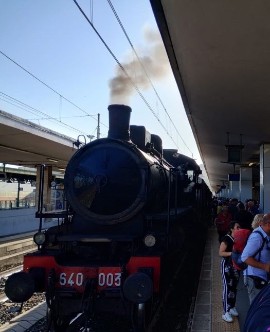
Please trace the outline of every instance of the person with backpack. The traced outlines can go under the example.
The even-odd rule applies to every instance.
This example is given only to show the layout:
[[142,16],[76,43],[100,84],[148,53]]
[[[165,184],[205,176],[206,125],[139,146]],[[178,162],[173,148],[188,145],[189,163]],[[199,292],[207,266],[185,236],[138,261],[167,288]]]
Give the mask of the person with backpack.
[[221,272],[223,288],[222,302],[223,304],[223,312],[222,319],[227,322],[233,322],[233,316],[238,316],[237,310],[235,307],[237,291],[237,286],[239,279],[239,272],[234,266],[231,258],[234,241],[234,233],[241,227],[237,221],[232,221],[229,225],[229,232],[225,235],[221,241],[219,249],[219,254],[222,258],[221,263]]
[[253,231],[249,237],[246,245],[241,256],[241,260],[248,265],[245,271],[246,279],[246,285],[249,297],[250,305],[257,295],[268,283],[270,279],[270,217],[270,213],[268,213],[263,216],[260,226]]

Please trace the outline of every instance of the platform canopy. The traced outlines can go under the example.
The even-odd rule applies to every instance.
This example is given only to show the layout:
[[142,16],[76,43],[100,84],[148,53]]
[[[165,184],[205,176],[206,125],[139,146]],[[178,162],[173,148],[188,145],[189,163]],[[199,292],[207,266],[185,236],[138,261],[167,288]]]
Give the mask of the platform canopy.
[[[254,167],[254,185],[258,185],[259,177],[259,149],[261,144],[270,142],[270,45],[269,41],[270,31],[270,1],[264,0],[239,0],[235,1],[221,0],[150,0],[167,52],[175,78],[181,94],[184,106],[198,146],[211,186],[215,191],[228,181],[228,173],[239,173],[239,166]],[[240,162],[234,161],[234,151],[231,151],[233,159],[228,156],[228,146],[240,147]],[[179,132],[181,128],[179,123]]]
[[60,170],[65,168],[69,160],[77,149],[73,139],[50,130],[50,129],[40,126],[28,121],[0,110],[0,163],[9,164],[19,166],[35,167],[41,164],[51,166],[56,170]]

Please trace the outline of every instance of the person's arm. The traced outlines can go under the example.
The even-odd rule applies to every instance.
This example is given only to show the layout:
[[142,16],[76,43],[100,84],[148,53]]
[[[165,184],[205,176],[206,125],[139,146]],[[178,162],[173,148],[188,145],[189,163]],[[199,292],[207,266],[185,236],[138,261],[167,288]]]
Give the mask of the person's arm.
[[258,261],[253,257],[249,257],[244,261],[247,265],[251,265],[250,266],[264,270],[269,273],[270,271],[270,263],[263,263],[259,261]]
[[226,250],[227,248],[227,244],[225,242],[221,242],[219,249],[219,256],[224,257],[229,257],[231,256],[231,252],[227,252]]
[[251,234],[241,256],[242,261],[246,263],[246,264],[255,268],[258,268],[263,270],[269,273],[270,271],[270,261],[269,263],[265,263],[261,262],[254,258],[254,257],[263,243],[263,240],[260,235],[259,235],[252,233]]

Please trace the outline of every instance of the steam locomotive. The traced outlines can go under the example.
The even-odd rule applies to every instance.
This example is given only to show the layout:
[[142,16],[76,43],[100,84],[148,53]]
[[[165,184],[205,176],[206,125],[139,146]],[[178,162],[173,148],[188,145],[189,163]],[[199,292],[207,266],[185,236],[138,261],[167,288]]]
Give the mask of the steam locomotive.
[[[69,162],[65,171],[64,186],[67,205],[58,226],[52,227],[45,232],[38,231],[34,237],[39,250],[24,257],[23,271],[12,275],[7,281],[5,287],[6,295],[14,302],[26,302],[35,292],[45,292],[48,309],[47,317],[49,328],[55,331],[65,331],[70,330],[76,315],[82,317],[86,329],[94,318],[99,319],[103,313],[111,314],[115,317],[124,317],[130,325],[133,331],[146,331],[152,316],[164,297],[173,276],[179,264],[179,259],[195,232],[199,232],[207,226],[211,194],[203,180],[199,177],[201,170],[194,160],[178,153],[177,150],[163,149],[160,137],[149,133],[143,126],[129,126],[131,108],[125,105],[109,105],[109,126],[108,137],[90,142],[78,149]],[[51,212],[50,217],[59,217],[59,213]],[[38,211],[37,216],[45,217],[42,211]],[[38,196],[42,197],[42,186]]]

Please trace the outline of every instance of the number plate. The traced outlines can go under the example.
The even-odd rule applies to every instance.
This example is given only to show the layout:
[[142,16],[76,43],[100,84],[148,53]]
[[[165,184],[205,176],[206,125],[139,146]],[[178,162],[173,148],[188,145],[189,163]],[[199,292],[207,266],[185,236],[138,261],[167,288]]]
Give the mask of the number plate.
[[74,288],[80,292],[82,292],[84,288],[87,279],[97,279],[97,288],[99,291],[103,290],[107,288],[111,288],[115,289],[121,286],[121,277],[122,273],[120,267],[110,267],[88,268],[71,267],[63,269],[59,272],[59,281],[58,286],[67,288],[68,287]]
[[121,268],[119,267],[100,267],[98,273],[98,286],[100,290],[106,288],[116,288],[121,286]]
[[71,267],[70,267],[65,267],[57,271],[59,276],[59,280],[58,285],[60,287],[66,287],[64,288],[70,287],[75,289],[80,292],[84,291],[85,284],[88,279],[96,279],[97,277],[98,269],[96,268]]

